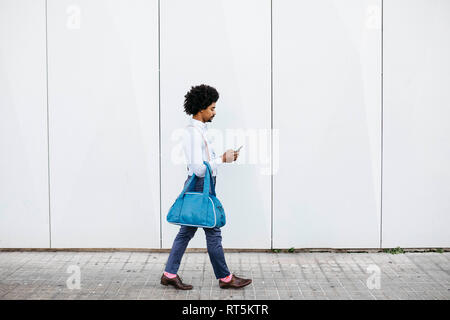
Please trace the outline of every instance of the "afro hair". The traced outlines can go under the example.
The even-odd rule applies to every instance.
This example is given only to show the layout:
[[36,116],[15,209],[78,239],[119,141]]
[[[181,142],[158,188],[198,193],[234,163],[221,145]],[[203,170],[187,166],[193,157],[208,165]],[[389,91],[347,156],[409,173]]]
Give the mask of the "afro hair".
[[201,110],[205,109],[213,103],[217,101],[219,97],[219,94],[216,89],[210,86],[203,84],[196,86],[192,86],[190,91],[185,95],[184,107],[184,111],[189,115],[193,115],[197,114]]

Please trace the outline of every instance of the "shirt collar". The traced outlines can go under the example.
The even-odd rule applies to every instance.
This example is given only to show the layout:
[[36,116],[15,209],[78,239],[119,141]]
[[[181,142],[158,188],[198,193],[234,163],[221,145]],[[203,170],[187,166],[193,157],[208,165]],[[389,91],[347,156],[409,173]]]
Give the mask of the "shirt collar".
[[208,123],[205,123],[199,120],[193,119],[195,118],[190,118],[190,123],[195,126],[201,129],[203,131],[201,132],[206,132],[208,127],[207,124]]

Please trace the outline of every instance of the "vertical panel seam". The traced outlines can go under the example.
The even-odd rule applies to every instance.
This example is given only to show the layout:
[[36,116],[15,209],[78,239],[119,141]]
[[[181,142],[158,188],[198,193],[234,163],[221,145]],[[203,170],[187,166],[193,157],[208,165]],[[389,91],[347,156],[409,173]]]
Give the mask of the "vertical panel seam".
[[273,0],[271,0],[270,3],[270,41],[271,49],[270,56],[271,62],[270,61],[271,74],[271,105],[271,128],[270,132],[271,142],[271,199],[271,233],[270,237],[271,245],[271,249],[273,249]]
[[48,73],[48,14],[47,16],[48,9],[48,5],[47,0],[45,0],[45,58],[46,68],[45,66],[46,72],[46,95],[47,129],[47,162],[48,196],[48,202],[49,236],[49,248],[52,248],[51,220],[51,205],[50,200],[51,202],[50,191],[50,159],[49,128],[49,91],[48,86],[49,88]]
[[161,166],[161,95],[160,72],[160,0],[158,0],[158,126],[159,134],[158,132],[159,146],[159,213],[160,221],[159,219],[160,229],[160,247],[162,250],[162,204],[161,195],[162,191],[161,186],[161,173],[162,175]]
[[383,232],[382,234],[383,226],[383,138],[384,140],[383,133],[383,123],[384,119],[383,108],[383,92],[384,88],[383,77],[383,49],[384,51],[383,44],[383,25],[384,21],[383,17],[384,9],[383,5],[385,1],[381,0],[381,156],[380,189],[380,250],[382,247],[382,242]]

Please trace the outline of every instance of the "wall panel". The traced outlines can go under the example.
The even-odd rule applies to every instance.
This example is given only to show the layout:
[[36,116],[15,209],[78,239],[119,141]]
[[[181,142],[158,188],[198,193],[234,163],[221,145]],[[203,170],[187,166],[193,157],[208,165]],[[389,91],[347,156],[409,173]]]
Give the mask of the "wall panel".
[[2,0],[0,4],[0,248],[12,247],[16,248],[49,247],[48,177],[46,74],[45,22],[45,2],[40,0]]
[[420,1],[416,0],[410,1],[385,1],[384,18],[384,131],[383,194],[383,247],[450,247],[450,166],[450,129],[449,125],[450,113],[450,88],[450,37],[446,36],[450,27],[450,2],[445,0]]
[[[219,169],[216,191],[227,213],[227,224],[222,230],[224,248],[270,248],[270,152],[270,40],[270,1],[251,0],[241,1],[212,1],[208,0],[180,1],[161,1],[161,117],[162,165],[161,171],[163,248],[170,248],[179,227],[166,223],[166,214],[183,187],[187,174],[181,147],[180,130],[187,124],[189,117],[183,113],[184,95],[194,86],[204,83],[216,87],[220,96],[216,104],[217,115],[209,125],[209,134],[214,143],[216,152],[221,154],[227,149],[245,144],[238,161],[231,164],[225,164]],[[188,247],[199,248],[206,247],[204,232],[200,228]]]
[[273,247],[329,248],[334,247],[343,248],[378,247],[380,243],[380,185],[381,115],[381,1],[374,0],[362,1],[273,1],[273,115],[274,129],[279,130],[279,147],[274,148],[274,159],[279,158],[279,169],[273,172]]
[[50,130],[50,167],[52,238],[52,247],[121,247],[130,248],[147,247],[158,248],[160,243],[159,221],[158,86],[158,2],[141,0],[125,1],[116,0],[112,1],[65,1],[53,0],[48,2],[49,88]]

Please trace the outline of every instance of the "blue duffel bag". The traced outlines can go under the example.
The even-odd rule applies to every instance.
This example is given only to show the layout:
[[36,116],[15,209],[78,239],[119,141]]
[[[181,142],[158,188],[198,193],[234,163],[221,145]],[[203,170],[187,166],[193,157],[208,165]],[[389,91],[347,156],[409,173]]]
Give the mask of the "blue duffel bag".
[[[215,187],[212,178],[212,172],[208,161],[202,162],[206,165],[206,169],[203,188],[203,192],[188,192],[190,186],[195,184],[195,179],[199,179],[194,173],[183,189],[181,193],[177,198],[167,214],[167,221],[172,224],[206,228],[222,227],[226,224],[225,211],[220,201],[216,198]],[[209,191],[211,185],[211,194]]]

